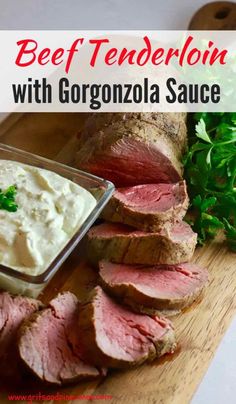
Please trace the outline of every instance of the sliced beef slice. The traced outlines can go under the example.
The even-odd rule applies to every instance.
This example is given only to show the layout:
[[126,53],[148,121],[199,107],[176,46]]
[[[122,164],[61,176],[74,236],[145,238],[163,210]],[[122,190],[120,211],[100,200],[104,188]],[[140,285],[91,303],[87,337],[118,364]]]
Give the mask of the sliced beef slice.
[[39,310],[43,306],[41,302],[37,300],[33,299],[27,297],[10,295],[10,294],[6,292],[2,292],[0,295],[0,356],[1,360],[8,357],[10,351],[12,351],[12,345],[16,342],[16,338],[17,332],[22,322],[30,317],[35,311]]
[[[166,132],[162,124],[158,125],[158,118],[154,124],[153,120],[140,118],[134,114],[118,114],[118,117],[109,119],[100,117],[96,114],[89,118],[89,123],[85,128],[79,139],[79,149],[77,153],[76,162],[77,167],[84,170],[105,178],[114,182],[117,187],[129,186],[150,183],[171,183],[178,182],[181,178],[182,174],[181,153],[178,143],[178,129],[174,141],[169,133]],[[184,137],[186,141],[186,129],[182,130],[182,125],[180,138]],[[176,124],[180,129],[180,121],[186,128],[182,116]]]
[[113,368],[121,368],[139,365],[145,361],[153,359],[167,353],[173,352],[176,346],[174,333],[170,322],[166,319],[155,316],[150,317],[146,315],[133,313],[126,308],[118,304],[105,294],[105,293],[100,287],[96,287],[90,297],[89,301],[81,305],[79,319],[80,326],[79,331],[79,337],[88,360],[92,360],[98,366],[105,366]]
[[18,346],[20,356],[25,365],[42,381],[59,385],[70,383],[89,378],[89,379],[98,377],[103,372],[92,366],[86,363],[81,359],[82,355],[78,333],[78,300],[71,292],[64,292],[51,301],[48,307],[40,313],[35,315],[20,328]]
[[12,295],[6,292],[2,292],[0,295],[0,356],[1,364],[0,371],[1,381],[8,384],[9,382],[15,386],[23,384],[22,383],[24,375],[21,370],[20,363],[17,353],[17,332],[23,321],[27,319],[36,311],[42,308],[42,303],[37,300],[22,296]]
[[148,184],[131,187],[121,188],[117,189],[108,204],[102,212],[102,218],[111,222],[123,223],[144,231],[150,231],[154,232],[160,230],[163,226],[176,221],[181,220],[184,216],[188,207],[188,198],[185,181],[182,181],[176,184]]
[[102,260],[99,264],[100,272],[99,270],[102,285],[108,292],[118,298],[123,302],[139,312],[155,312],[155,310],[179,310],[187,307],[193,303],[199,296],[208,282],[208,271],[192,263],[187,263],[176,265],[158,265],[149,267],[145,266],[137,266],[115,264]]
[[105,259],[109,261],[117,263],[154,265],[157,264],[177,264],[191,260],[197,241],[197,236],[186,222],[175,223],[171,228],[164,229],[159,232],[150,233],[137,230],[125,225],[112,223],[105,223],[92,227],[88,233],[87,240],[87,254],[89,259],[92,264],[97,265],[98,261]]

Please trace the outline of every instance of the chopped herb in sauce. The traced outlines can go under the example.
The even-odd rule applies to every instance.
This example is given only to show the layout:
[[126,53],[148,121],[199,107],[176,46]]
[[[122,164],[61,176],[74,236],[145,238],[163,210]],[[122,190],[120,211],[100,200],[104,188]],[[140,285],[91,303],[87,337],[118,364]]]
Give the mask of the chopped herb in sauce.
[[15,199],[17,191],[17,187],[15,185],[11,185],[13,186],[9,186],[4,192],[1,188],[0,191],[0,209],[9,211],[10,212],[16,212],[18,208],[18,206],[15,201]]

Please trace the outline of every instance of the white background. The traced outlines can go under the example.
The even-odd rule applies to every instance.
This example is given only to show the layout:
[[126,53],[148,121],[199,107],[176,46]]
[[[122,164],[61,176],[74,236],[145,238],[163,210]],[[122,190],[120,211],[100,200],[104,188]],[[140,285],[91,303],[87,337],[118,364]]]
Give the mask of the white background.
[[[203,0],[87,0],[82,1],[78,0],[0,0],[0,29],[75,29],[156,29],[185,29],[195,11],[202,5],[207,3]],[[209,369],[193,399],[191,404],[236,404],[236,321],[234,321],[223,340]]]
[[89,29],[95,30],[104,29],[131,29],[136,30],[183,29],[187,28],[189,21],[196,10],[207,1],[202,0],[82,0],[1,0],[0,23],[0,29],[28,29],[32,30],[43,29],[68,29],[72,30]]

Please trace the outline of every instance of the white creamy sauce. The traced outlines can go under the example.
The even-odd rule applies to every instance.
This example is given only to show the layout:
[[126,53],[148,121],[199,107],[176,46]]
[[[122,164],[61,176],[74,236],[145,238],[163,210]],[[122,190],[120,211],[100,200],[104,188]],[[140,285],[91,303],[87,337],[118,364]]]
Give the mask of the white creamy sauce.
[[5,160],[0,160],[0,189],[5,190],[12,185],[17,185],[16,203],[18,204],[18,209],[15,213],[0,209],[0,263],[6,266],[31,275],[37,275],[45,271],[49,265],[76,232],[92,210],[96,204],[96,200],[87,190],[67,179],[53,172],[13,161]]

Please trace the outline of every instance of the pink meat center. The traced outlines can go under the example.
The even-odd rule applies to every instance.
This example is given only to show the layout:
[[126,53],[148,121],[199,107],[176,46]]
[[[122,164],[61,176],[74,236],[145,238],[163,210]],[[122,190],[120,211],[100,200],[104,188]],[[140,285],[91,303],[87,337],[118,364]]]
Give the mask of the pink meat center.
[[116,193],[115,196],[128,207],[137,209],[141,212],[149,211],[165,211],[169,209],[179,203],[173,191],[176,185],[170,184],[147,184],[133,187],[123,188],[119,189]]
[[108,150],[103,150],[101,154],[93,156],[92,159],[84,163],[84,168],[86,168],[90,171],[114,182],[116,186],[125,186],[142,184],[147,183],[173,183],[178,181],[180,177],[176,170],[173,166],[168,157],[161,153],[157,147],[153,145],[149,145],[130,138],[126,138],[118,141]]
[[77,302],[68,294],[64,299],[61,297],[55,299],[52,308],[45,310],[41,316],[33,323],[28,331],[24,336],[21,345],[21,353],[28,363],[31,369],[42,378],[53,383],[60,383],[61,380],[65,381],[73,379],[81,374],[98,375],[97,369],[86,364],[81,359],[78,336],[78,311]]
[[103,352],[110,356],[120,360],[132,361],[137,360],[141,357],[146,354],[148,355],[149,350],[154,348],[154,340],[161,339],[170,327],[168,323],[156,317],[151,317],[132,313],[117,304],[104,294],[101,294],[100,298],[96,302],[95,316],[96,326],[96,335],[98,343]]
[[149,267],[121,265],[117,265],[109,263],[105,263],[101,265],[101,270],[100,272],[103,279],[110,285],[132,284],[140,291],[146,294],[150,297],[167,299],[182,298],[191,294],[207,280],[207,275],[205,271],[191,264],[184,264],[177,266],[161,266]]

